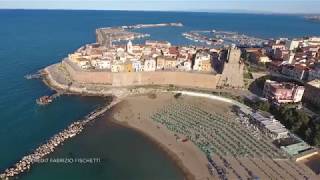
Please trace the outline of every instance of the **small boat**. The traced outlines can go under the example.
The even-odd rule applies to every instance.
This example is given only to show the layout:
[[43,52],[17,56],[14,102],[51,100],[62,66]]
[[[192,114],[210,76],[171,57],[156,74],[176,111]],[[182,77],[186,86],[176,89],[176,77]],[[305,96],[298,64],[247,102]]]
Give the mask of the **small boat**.
[[39,98],[36,100],[36,101],[38,105],[47,105],[51,103],[52,102],[52,98],[49,96],[43,96]]

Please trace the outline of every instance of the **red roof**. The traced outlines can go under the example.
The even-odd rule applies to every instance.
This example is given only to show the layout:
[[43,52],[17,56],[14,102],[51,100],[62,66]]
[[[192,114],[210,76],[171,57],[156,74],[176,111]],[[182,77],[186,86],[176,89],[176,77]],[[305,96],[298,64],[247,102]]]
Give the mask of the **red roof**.
[[270,64],[274,66],[280,67],[282,65],[283,61],[272,61]]
[[295,69],[309,71],[310,69],[310,68],[301,64],[297,64],[296,66],[295,64]]
[[171,54],[175,54],[178,55],[179,54],[178,47],[170,47],[169,50],[170,55]]

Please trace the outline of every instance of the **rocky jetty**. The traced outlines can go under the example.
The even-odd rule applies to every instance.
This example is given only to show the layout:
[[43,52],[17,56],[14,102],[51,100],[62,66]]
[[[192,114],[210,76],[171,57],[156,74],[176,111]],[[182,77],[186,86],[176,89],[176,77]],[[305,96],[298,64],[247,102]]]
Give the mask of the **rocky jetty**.
[[320,16],[318,15],[316,16],[307,16],[303,17],[307,20],[312,21],[320,22]]
[[29,170],[34,163],[38,162],[47,155],[53,152],[60,144],[82,132],[82,131],[87,123],[88,123],[96,118],[101,115],[120,101],[120,100],[115,98],[108,106],[99,109],[91,113],[85,117],[85,119],[77,121],[68,126],[67,128],[55,135],[47,141],[47,142],[36,149],[30,154],[25,156],[18,162],[9,168],[8,168],[1,174],[0,175],[0,179],[8,179],[18,175],[24,172]]

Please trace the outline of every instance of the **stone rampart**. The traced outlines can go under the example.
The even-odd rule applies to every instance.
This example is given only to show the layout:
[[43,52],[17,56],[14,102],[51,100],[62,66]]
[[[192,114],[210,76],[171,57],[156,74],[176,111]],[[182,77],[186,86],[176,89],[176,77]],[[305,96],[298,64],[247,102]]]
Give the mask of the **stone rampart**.
[[70,62],[64,61],[63,63],[70,75],[73,80],[79,83],[98,84],[110,85],[114,87],[134,86],[153,85],[173,85],[183,87],[199,88],[210,89],[215,89],[219,80],[220,75],[208,74],[203,73],[185,72],[155,71],[157,72],[143,72],[115,73],[104,71],[90,71],[82,70]]

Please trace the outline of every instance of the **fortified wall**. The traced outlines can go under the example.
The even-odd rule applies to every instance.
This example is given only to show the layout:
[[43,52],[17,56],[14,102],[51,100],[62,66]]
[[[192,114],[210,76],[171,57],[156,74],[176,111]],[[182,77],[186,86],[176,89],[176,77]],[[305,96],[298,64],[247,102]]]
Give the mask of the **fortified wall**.
[[181,87],[195,88],[210,89],[215,89],[219,80],[220,75],[208,74],[197,73],[183,72],[168,72],[164,71],[158,72],[133,72],[125,73],[127,72],[119,73],[115,73],[103,71],[88,71],[82,70],[69,62],[64,60],[62,63],[70,74],[71,78],[75,81],[81,83],[110,85],[114,87],[132,86],[155,85],[173,85]]

